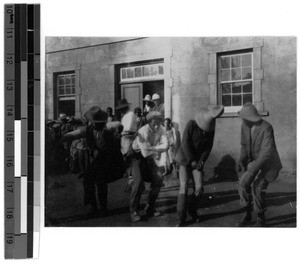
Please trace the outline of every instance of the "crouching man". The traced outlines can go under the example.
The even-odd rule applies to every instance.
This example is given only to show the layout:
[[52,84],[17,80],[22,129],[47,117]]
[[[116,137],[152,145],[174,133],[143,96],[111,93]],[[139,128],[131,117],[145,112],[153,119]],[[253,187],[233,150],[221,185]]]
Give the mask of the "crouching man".
[[[186,225],[187,211],[194,221],[198,223],[200,220],[197,211],[197,207],[203,193],[203,180],[204,174],[203,170],[205,162],[208,158],[213,146],[215,131],[216,118],[222,115],[224,111],[224,107],[219,105],[209,108],[211,109],[202,109],[195,117],[195,119],[189,121],[186,126],[183,135],[182,143],[176,155],[176,161],[180,164],[179,176],[180,184],[177,204],[178,222],[177,227],[181,227]],[[193,181],[193,193],[189,200],[188,198],[188,184],[191,177]]]
[[162,214],[155,209],[155,202],[162,186],[163,180],[162,175],[163,167],[159,166],[162,153],[168,149],[168,141],[164,134],[161,124],[163,120],[162,115],[158,112],[152,111],[147,116],[147,121],[148,123],[138,130],[137,136],[132,145],[133,152],[133,156],[131,168],[131,174],[133,181],[130,202],[131,219],[133,222],[140,221],[141,217],[138,210],[142,193],[144,189],[144,182],[151,182],[150,190],[148,198],[148,203],[145,208],[145,212],[147,216],[159,216]]
[[243,227],[250,223],[252,217],[251,214],[252,209],[251,198],[253,199],[254,209],[257,213],[257,218],[255,226],[260,227],[265,226],[265,195],[268,185],[277,178],[282,166],[276,147],[272,125],[266,121],[262,119],[254,105],[248,103],[244,105],[239,114],[243,121],[241,129],[241,151],[239,165],[239,171],[244,171],[239,181],[238,188],[241,205],[246,208],[246,213],[238,226]]

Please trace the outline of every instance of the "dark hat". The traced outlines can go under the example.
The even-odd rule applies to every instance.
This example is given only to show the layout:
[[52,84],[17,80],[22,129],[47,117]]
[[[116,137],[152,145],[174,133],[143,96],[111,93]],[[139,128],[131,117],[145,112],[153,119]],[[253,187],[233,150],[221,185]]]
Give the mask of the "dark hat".
[[258,112],[256,108],[253,104],[249,103],[246,103],[238,113],[241,118],[252,122],[257,122],[261,120],[261,117]]
[[118,105],[114,108],[118,110],[129,106],[130,105],[132,104],[128,103],[127,99],[125,98],[122,99],[118,100],[117,104]]
[[101,108],[97,106],[94,106],[90,108],[84,115],[85,118],[93,123],[105,123],[107,119],[107,113],[101,110]]
[[161,113],[157,111],[151,111],[147,114],[146,119],[147,121],[151,121],[153,119],[158,119],[159,121],[163,121],[164,119]]
[[224,106],[220,105],[217,105],[210,107],[207,109],[206,108],[201,110],[200,112],[196,114],[195,119],[196,122],[198,126],[199,127],[205,131],[213,131],[214,129],[214,125],[213,127],[214,121],[215,119],[223,114],[224,110]]
[[134,110],[134,113],[138,112],[142,112],[141,108],[140,107],[136,107]]
[[47,126],[55,124],[55,121],[53,120],[48,120],[46,123],[46,125],[49,125]]

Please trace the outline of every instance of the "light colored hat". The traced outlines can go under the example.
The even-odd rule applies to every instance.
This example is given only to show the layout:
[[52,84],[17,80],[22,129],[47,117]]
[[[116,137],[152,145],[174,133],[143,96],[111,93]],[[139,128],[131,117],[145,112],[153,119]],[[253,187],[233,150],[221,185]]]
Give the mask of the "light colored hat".
[[148,93],[143,100],[143,101],[147,101],[151,102],[152,100],[151,101],[151,97]]
[[161,121],[165,120],[164,119],[161,113],[157,111],[151,111],[147,114],[146,119],[148,122],[152,120],[153,119],[157,119]]
[[246,120],[253,122],[257,122],[261,120],[261,117],[258,112],[256,108],[253,104],[249,103],[246,103],[238,113],[240,117]]
[[160,96],[156,93],[152,95],[152,101],[160,99]]
[[117,110],[127,107],[132,104],[128,103],[127,99],[125,98],[122,99],[118,100],[117,105],[115,108]]
[[216,105],[212,107],[209,107],[209,109],[203,109],[198,113],[196,114],[195,119],[196,122],[198,126],[199,127],[203,130],[207,132],[214,131],[215,127],[215,119],[223,114],[224,110],[224,106],[220,105]]
[[97,106],[94,106],[90,108],[84,115],[85,118],[93,123],[105,123],[107,119],[107,113],[101,110],[101,108]]
[[67,115],[65,113],[61,113],[60,115],[59,113],[59,120],[63,120],[67,119]]

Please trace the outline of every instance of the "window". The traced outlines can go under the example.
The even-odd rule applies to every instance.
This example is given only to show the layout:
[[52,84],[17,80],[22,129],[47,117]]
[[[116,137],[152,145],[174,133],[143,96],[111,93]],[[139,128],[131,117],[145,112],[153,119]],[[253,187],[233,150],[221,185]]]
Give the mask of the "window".
[[148,80],[159,80],[163,78],[164,74],[164,67],[163,63],[157,63],[155,64],[145,65],[141,66],[137,66],[121,68],[120,71],[120,78],[121,82],[143,81]]
[[57,96],[58,116],[60,113],[64,113],[70,116],[74,116],[75,114],[75,74],[73,71],[72,73],[60,74],[57,75]]
[[224,105],[225,109],[225,112],[234,112],[239,111],[244,104],[248,102],[253,103],[253,56],[252,52],[245,52],[243,53],[238,53],[219,55],[218,58],[218,89],[219,99],[220,103]]

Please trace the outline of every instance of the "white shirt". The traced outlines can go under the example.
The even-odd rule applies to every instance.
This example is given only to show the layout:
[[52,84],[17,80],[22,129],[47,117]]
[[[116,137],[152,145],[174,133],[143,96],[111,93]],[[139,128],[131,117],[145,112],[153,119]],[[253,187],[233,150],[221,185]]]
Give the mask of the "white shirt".
[[128,134],[128,132],[136,132],[137,130],[137,123],[135,114],[133,112],[129,111],[123,116],[121,120],[121,124],[123,125],[123,133],[121,134]]

